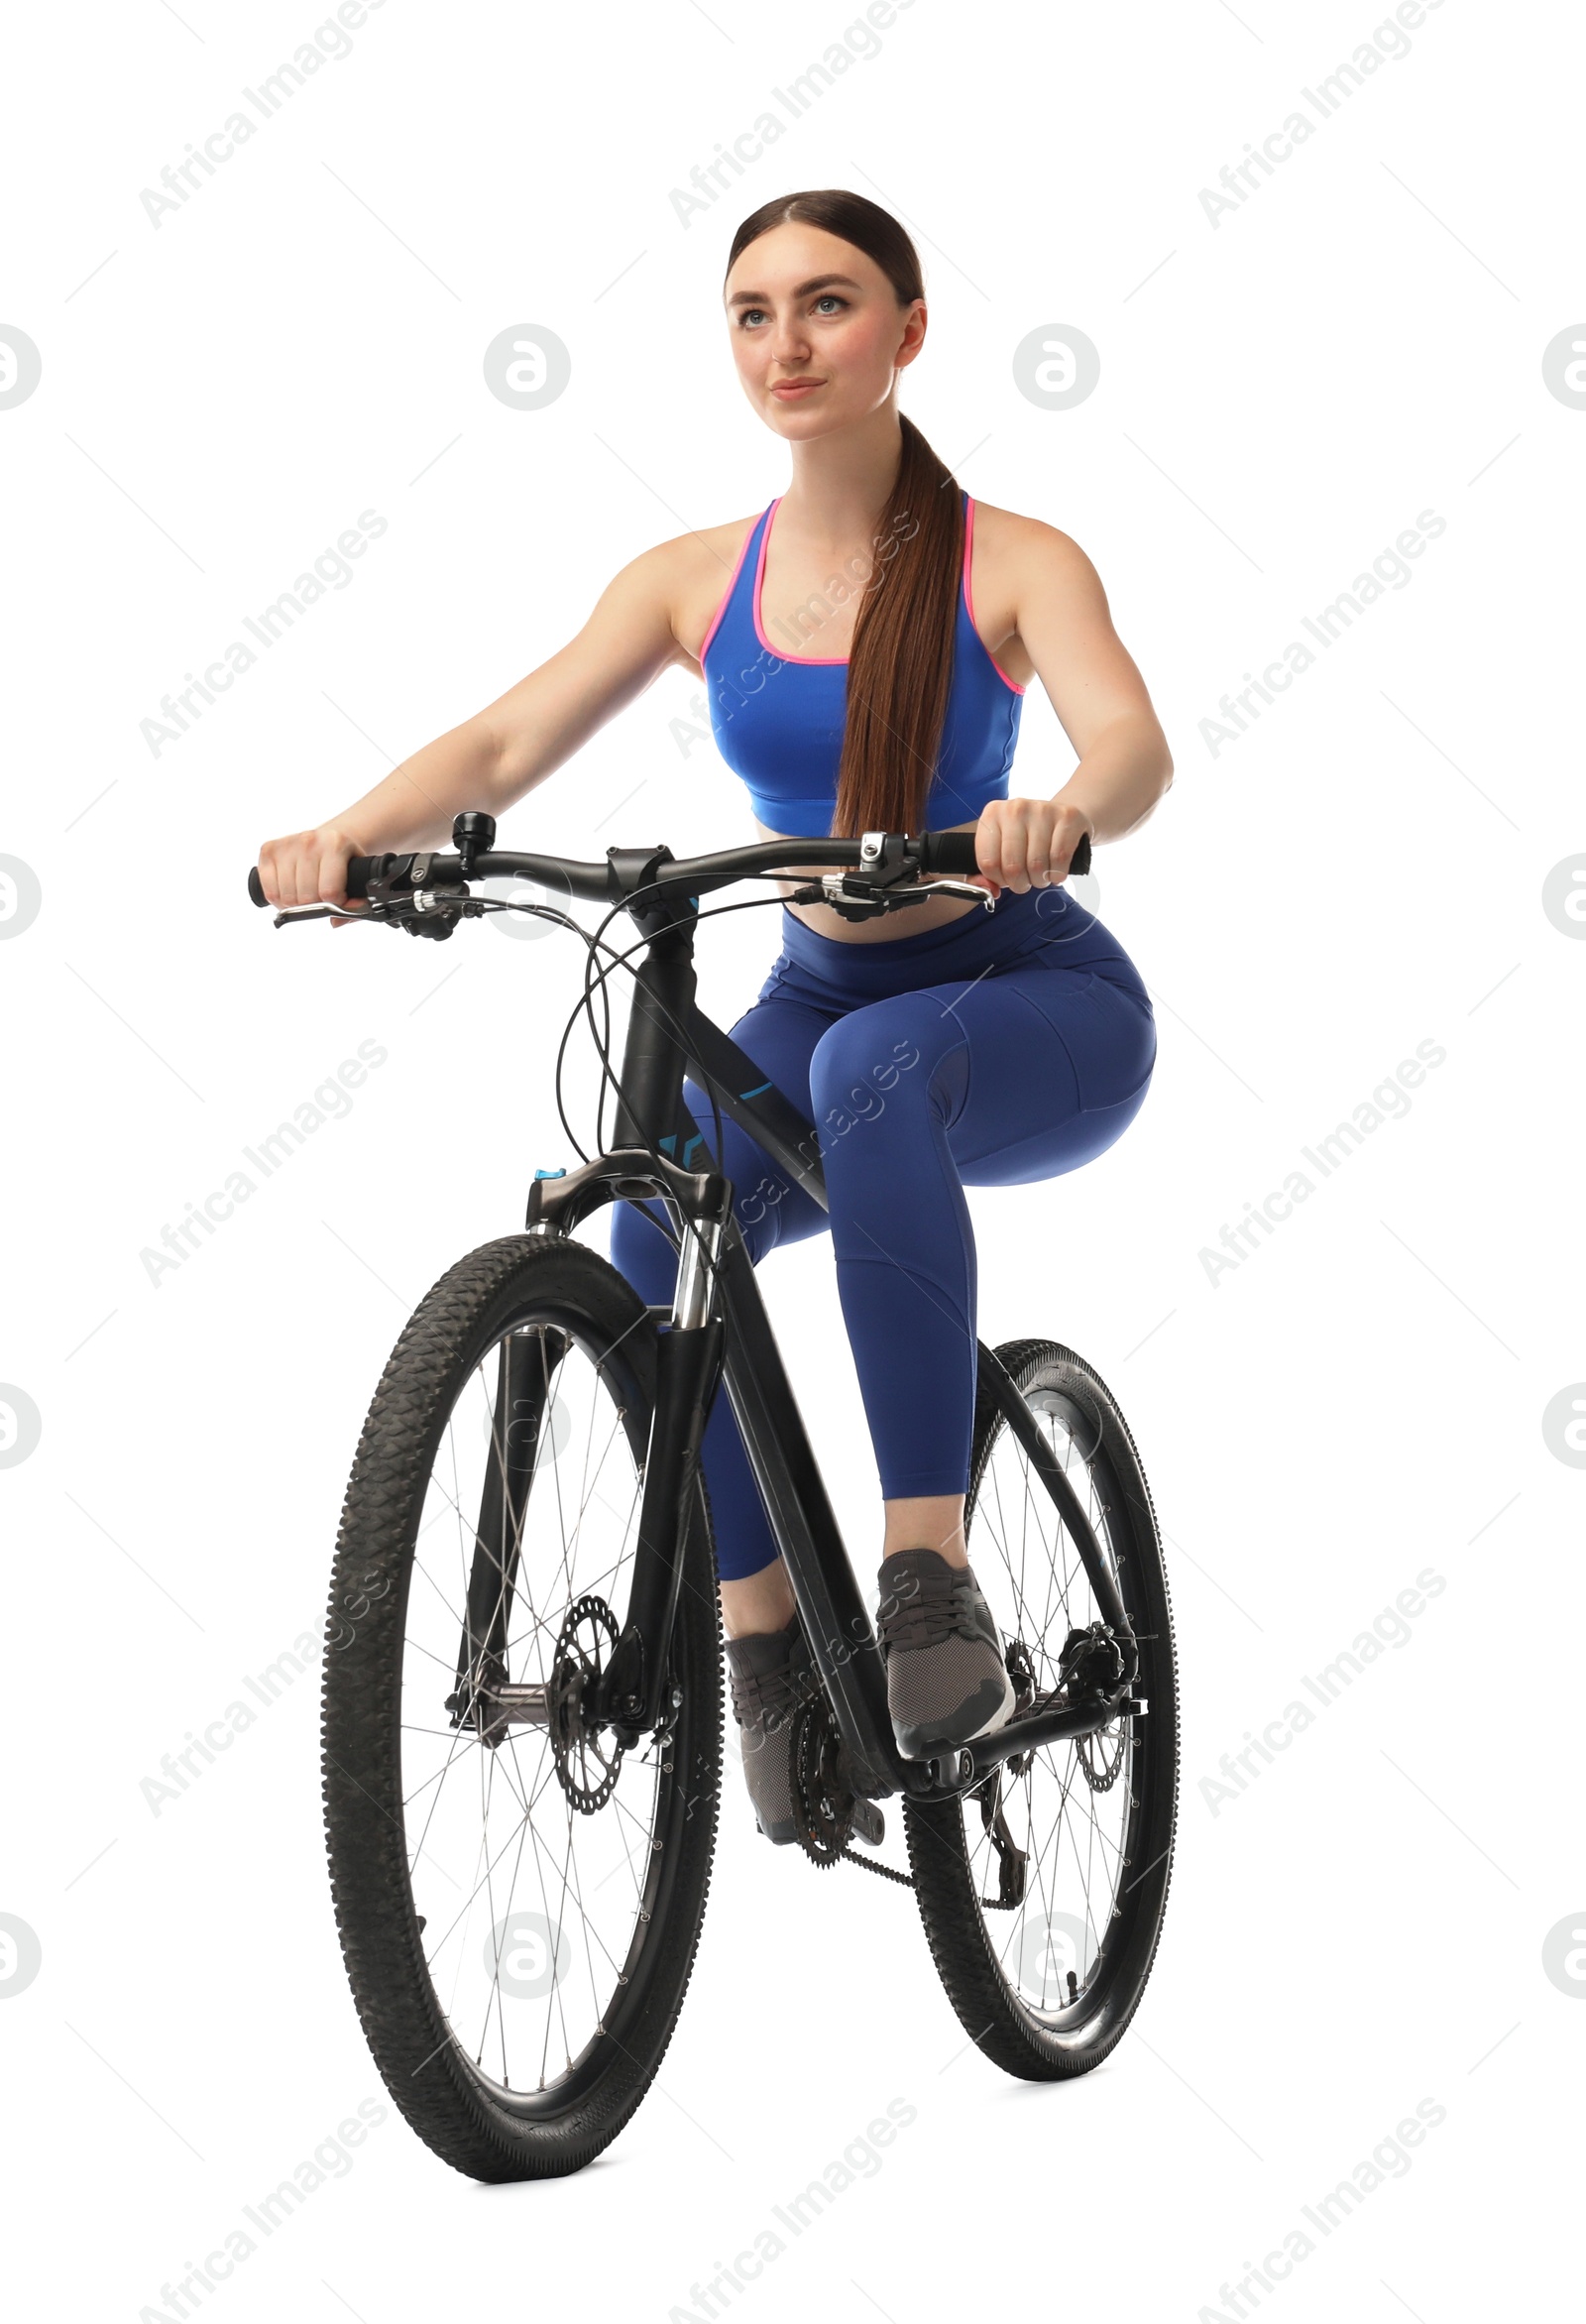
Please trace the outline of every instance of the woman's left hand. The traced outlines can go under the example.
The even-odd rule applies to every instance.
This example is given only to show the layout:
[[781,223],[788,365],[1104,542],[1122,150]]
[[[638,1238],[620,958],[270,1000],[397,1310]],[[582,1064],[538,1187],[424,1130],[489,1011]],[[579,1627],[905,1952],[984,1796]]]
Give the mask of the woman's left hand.
[[1019,893],[1063,881],[1081,838],[1092,834],[1090,818],[1081,810],[1059,799],[1013,798],[988,802],[975,825],[978,883],[998,894],[1005,886]]

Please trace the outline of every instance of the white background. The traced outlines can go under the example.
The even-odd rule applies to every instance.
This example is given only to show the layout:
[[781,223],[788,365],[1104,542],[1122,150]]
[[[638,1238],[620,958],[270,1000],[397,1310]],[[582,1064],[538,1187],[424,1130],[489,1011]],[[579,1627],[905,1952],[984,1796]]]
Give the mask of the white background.
[[[242,894],[260,841],[332,811],[557,647],[617,566],[656,539],[764,507],[786,470],[736,389],[716,298],[733,225],[775,191],[844,183],[891,204],[920,234],[933,319],[904,404],[976,495],[1068,528],[1094,557],[1171,735],[1179,780],[1148,830],[1098,859],[1103,910],[1157,994],[1162,1060],[1146,1110],[1103,1161],[1047,1187],[976,1193],[984,1337],[1059,1336],[1093,1360],[1129,1413],[1171,1546],[1186,1698],[1181,1847],[1160,1958],[1133,2034],[1080,2084],[1018,2086],[963,2043],[905,1893],[765,1849],[732,1787],[696,1979],[656,2089],[607,2158],[575,2180],[484,2191],[439,2164],[396,2116],[204,2304],[225,2319],[533,2312],[578,2298],[660,2320],[897,2097],[919,2110],[883,2163],[734,2304],[770,2316],[1196,2315],[1425,2098],[1447,2120],[1267,2301],[1288,2317],[1468,2319],[1542,2301],[1580,2166],[1569,2143],[1586,2011],[1542,1973],[1543,1938],[1586,1904],[1572,1773],[1582,1475],[1543,1443],[1543,1407],[1585,1373],[1576,1185],[1578,1006],[1586,954],[1541,908],[1548,870],[1584,848],[1577,711],[1582,412],[1543,385],[1542,348],[1581,317],[1577,23],[1561,8],[1452,0],[1215,228],[1196,197],[1383,21],[1363,5],[913,6],[715,206],[681,224],[669,196],[854,21],[729,0],[579,11],[396,0],[158,228],[138,198],[322,22],[305,7],[131,0],[23,15],[9,32],[4,312],[43,352],[38,392],[1,415],[7,851],[43,882],[40,917],[2,952],[13,1105],[1,1375],[41,1411],[40,1448],[6,1472],[5,1910],[38,1933],[43,1969],[1,2007],[15,2300],[31,2314],[133,2319],[380,2085],[347,1997],[322,1869],[312,1674],[159,1816],[139,1784],[320,1617],[340,1491],[371,1389],[407,1309],[458,1254],[517,1224],[529,1171],[568,1160],[548,1068],[580,979],[578,948],[466,929],[446,951],[363,932],[273,931]],[[579,855],[664,838],[679,854],[748,835],[744,797],[707,745],[679,747],[692,687],[673,674],[508,821],[504,840]],[[777,1256],[764,1281],[861,1573],[879,1529],[826,1242]],[[390,1052],[353,1104],[158,1287],[139,1256],[366,1039]],[[366,509],[388,528],[336,591],[157,758],[139,729]],[[1425,510],[1446,522],[1413,574],[1215,757],[1197,727]],[[1256,1254],[1212,1284],[1198,1255],[1424,1040],[1447,1061]],[[1447,1587],[1311,1731],[1215,1812],[1200,1785],[1427,1566]],[[572,385],[545,410],[511,411],[484,388],[483,348],[515,323],[551,328],[572,351]],[[1041,410],[1014,386],[1012,349],[1044,324],[1076,326],[1101,350],[1100,386],[1075,410]],[[730,1023],[769,965],[775,918],[746,913],[701,939],[702,999]],[[1050,793],[1073,759],[1033,691],[1014,787]]]

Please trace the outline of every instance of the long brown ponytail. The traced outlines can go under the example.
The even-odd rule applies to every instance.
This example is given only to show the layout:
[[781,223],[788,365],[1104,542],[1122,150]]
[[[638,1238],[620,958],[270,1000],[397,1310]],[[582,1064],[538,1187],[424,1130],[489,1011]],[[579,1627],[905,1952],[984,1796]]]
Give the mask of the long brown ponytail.
[[[949,696],[964,530],[963,500],[951,472],[908,417],[901,417],[901,458],[872,548],[872,569],[855,621],[847,681],[847,718],[831,836],[854,836],[868,830],[920,831],[938,755]],[[902,308],[924,293],[918,254],[906,230],[879,205],[844,189],[799,192],[767,203],[744,220],[734,237],[727,271],[752,242],[782,223],[810,224],[858,248],[884,272]]]

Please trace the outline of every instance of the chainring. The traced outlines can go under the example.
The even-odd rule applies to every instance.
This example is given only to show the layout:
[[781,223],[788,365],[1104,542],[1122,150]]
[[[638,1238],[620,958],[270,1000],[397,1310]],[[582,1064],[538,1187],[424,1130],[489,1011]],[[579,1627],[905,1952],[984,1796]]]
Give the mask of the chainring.
[[856,1801],[850,1782],[847,1756],[829,1698],[822,1692],[804,1701],[794,1713],[790,1737],[790,1771],[793,1814],[797,1836],[806,1855],[818,1868],[826,1869],[840,1861],[850,1863],[887,1882],[913,1889],[913,1877],[857,1852],[851,1844],[855,1823]]
[[587,1594],[573,1602],[558,1636],[549,1687],[549,1736],[558,1782],[573,1807],[582,1814],[594,1814],[608,1802],[616,1784],[623,1757],[623,1745],[587,1719],[586,1707],[596,1699],[605,1663],[618,1643],[618,1625],[610,1608],[599,1595]]
[[818,1866],[826,1869],[843,1858],[852,1836],[854,1798],[842,1773],[842,1743],[829,1700],[823,1691],[805,1700],[795,1712],[790,1743],[793,1815],[798,1838],[807,1855]]

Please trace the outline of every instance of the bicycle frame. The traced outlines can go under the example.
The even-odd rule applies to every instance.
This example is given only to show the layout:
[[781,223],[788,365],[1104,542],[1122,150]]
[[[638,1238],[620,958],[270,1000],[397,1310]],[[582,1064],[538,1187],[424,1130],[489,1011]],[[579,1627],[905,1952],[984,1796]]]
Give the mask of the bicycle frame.
[[976,1785],[1002,1760],[1039,1744],[1097,1731],[1120,1713],[1146,1707],[1131,1698],[1138,1652],[1109,1565],[1079,1502],[1013,1381],[985,1343],[976,1343],[980,1381],[1000,1405],[1076,1545],[1098,1604],[1124,1650],[1127,1677],[1121,1690],[1038,1711],[937,1761],[905,1762],[894,1745],[880,1652],[732,1208],[734,1188],[721,1173],[687,1167],[706,1140],[682,1099],[686,1073],[813,1198],[828,1208],[817,1129],[696,1004],[693,953],[698,897],[626,907],[649,943],[635,980],[611,1149],[560,1178],[537,1178],[528,1196],[527,1230],[563,1234],[606,1202],[663,1198],[675,1220],[680,1253],[675,1300],[658,1336],[656,1396],[643,1483],[628,1620],[606,1673],[601,1710],[622,1739],[635,1742],[668,1715],[662,1695],[689,1507],[703,1427],[724,1382],[861,1797],[944,1797]]

